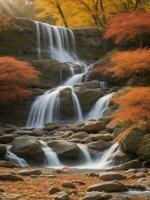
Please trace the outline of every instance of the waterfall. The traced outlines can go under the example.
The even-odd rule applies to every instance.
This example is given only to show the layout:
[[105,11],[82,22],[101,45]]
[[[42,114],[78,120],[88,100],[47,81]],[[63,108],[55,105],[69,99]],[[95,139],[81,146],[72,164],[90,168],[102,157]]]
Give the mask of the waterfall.
[[49,24],[36,21],[33,23],[35,23],[37,39],[37,48],[38,58],[40,59],[45,58],[49,58],[57,60],[61,62],[74,62],[76,59],[77,61],[77,56],[75,54],[75,38],[72,30],[63,27],[50,25]]
[[28,165],[26,161],[22,158],[19,157],[15,154],[10,151],[11,147],[12,146],[7,146],[7,151],[6,158],[9,160],[22,167],[27,167]]
[[46,166],[50,167],[54,168],[53,167],[57,168],[58,166],[58,168],[62,167],[62,166],[56,153],[49,147],[48,146],[46,142],[42,141],[39,142],[42,144],[42,149],[44,153],[46,158],[45,163]]
[[86,120],[97,119],[101,118],[108,107],[109,104],[111,100],[113,95],[115,94],[113,93],[109,94],[108,94],[98,99],[97,101],[89,113],[87,114],[86,119]]
[[85,163],[88,164],[92,163],[92,160],[89,150],[87,146],[83,144],[77,144],[81,152],[83,158],[85,162],[84,165]]
[[109,168],[113,166],[112,163],[112,161],[110,159],[114,152],[115,152],[119,145],[118,143],[119,142],[115,143],[107,150],[103,153],[99,161],[96,162],[96,165],[98,169],[104,169]]
[[77,96],[73,89],[73,87],[69,86],[59,86],[61,87],[57,87],[55,90],[51,91],[47,91],[42,95],[37,98],[33,104],[27,121],[27,127],[30,128],[40,128],[44,127],[44,124],[50,122],[55,122],[59,121],[60,117],[60,94],[64,89],[69,88],[71,91],[71,95],[73,103],[73,107],[75,115],[74,117],[76,121],[80,121],[84,119],[83,118],[81,107]]
[[114,144],[108,149],[101,153],[102,154],[98,157],[100,158],[95,159],[91,159],[91,158],[88,151],[85,146],[81,146],[80,144],[79,148],[82,149],[82,154],[85,156],[83,156],[86,161],[87,162],[79,166],[77,166],[77,168],[82,169],[97,169],[99,170],[108,169],[112,167],[113,167],[113,160],[111,160],[111,158],[114,153],[117,149],[119,145],[120,144],[116,143]]

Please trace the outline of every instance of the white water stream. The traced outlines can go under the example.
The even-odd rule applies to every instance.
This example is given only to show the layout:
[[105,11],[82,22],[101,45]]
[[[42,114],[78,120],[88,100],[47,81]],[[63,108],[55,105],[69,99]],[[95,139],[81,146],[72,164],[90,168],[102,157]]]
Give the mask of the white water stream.
[[57,155],[50,147],[48,147],[47,143],[43,141],[40,141],[41,145],[42,143],[42,148],[45,155],[46,160],[45,161],[45,165],[52,168],[62,168],[62,164],[61,164]]
[[17,155],[10,151],[11,147],[12,146],[7,146],[7,151],[6,158],[11,161],[18,165],[19,166],[23,167],[27,167],[28,165],[28,164],[24,159],[17,156]]

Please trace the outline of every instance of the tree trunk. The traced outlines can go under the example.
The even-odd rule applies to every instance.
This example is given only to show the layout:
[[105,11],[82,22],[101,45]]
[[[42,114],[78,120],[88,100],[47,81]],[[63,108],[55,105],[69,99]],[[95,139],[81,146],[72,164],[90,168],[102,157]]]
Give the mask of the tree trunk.
[[68,28],[69,27],[66,19],[62,9],[59,3],[58,2],[56,6],[61,17],[66,28]]

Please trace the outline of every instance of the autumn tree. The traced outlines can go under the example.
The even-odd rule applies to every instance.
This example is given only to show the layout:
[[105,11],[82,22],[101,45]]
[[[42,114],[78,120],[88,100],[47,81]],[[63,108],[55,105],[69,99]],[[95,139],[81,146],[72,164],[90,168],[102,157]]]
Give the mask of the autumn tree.
[[106,27],[106,30],[104,35],[104,39],[108,39],[113,38],[115,39],[115,43],[118,44],[122,43],[124,41],[138,41],[138,45],[141,46],[142,46],[142,42],[144,37],[146,36],[150,36],[150,13],[136,12],[132,12],[134,13],[126,13],[114,16],[111,19],[108,23]]
[[111,123],[121,122],[122,121],[126,121],[130,120],[134,122],[134,121],[143,120],[150,120],[150,88],[148,87],[135,87],[133,88],[129,88],[123,89],[120,91],[113,97],[113,101],[114,103],[119,105],[119,109],[114,113],[114,118],[112,122]]
[[3,104],[13,102],[11,101],[21,100],[31,94],[31,90],[25,88],[29,85],[29,81],[36,79],[39,73],[28,63],[23,61],[20,61],[12,57],[1,57],[0,60],[0,103]]
[[134,51],[131,51],[119,52],[111,56],[111,57],[103,66],[97,67],[94,69],[93,73],[96,73],[109,74],[116,78],[117,78],[118,81],[123,79],[127,79],[131,77],[138,78],[139,82],[139,84],[143,84],[145,81],[147,76],[148,78],[150,74],[150,49],[138,49]]

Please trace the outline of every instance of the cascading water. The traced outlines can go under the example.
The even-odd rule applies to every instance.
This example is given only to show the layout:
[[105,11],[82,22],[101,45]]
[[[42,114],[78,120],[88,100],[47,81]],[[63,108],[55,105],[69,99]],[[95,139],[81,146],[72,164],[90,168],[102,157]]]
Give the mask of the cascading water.
[[35,22],[37,38],[37,51],[39,59],[45,58],[49,58],[57,60],[61,62],[73,62],[77,60],[77,56],[75,54],[75,38],[72,30],[71,30],[67,28],[55,26],[40,22],[36,21]]
[[60,92],[65,89],[68,88],[71,90],[71,94],[75,116],[74,117],[76,121],[82,121],[83,119],[83,117],[81,107],[79,101],[75,92],[74,91],[73,87],[69,86],[61,86],[52,91],[53,92],[49,91],[45,92],[45,94],[37,98],[33,104],[28,118],[27,125],[28,128],[33,128],[38,127],[36,128],[41,128],[43,127],[45,123],[51,122],[55,122],[59,121],[60,115]]
[[[111,160],[112,156],[117,149],[119,145],[118,143],[114,143],[111,147],[103,152],[102,152],[101,156],[98,157],[100,158],[93,160],[93,159],[88,161],[88,162],[83,164],[77,167],[80,169],[96,169],[101,170],[111,168],[113,167],[113,162],[112,158]],[[85,149],[84,147],[84,155],[88,155],[88,149]]]
[[83,158],[84,164],[91,164],[93,161],[90,154],[89,150],[87,146],[83,144],[77,144],[81,152]]
[[28,164],[24,159],[19,157],[15,154],[10,151],[11,147],[12,146],[7,146],[7,151],[6,158],[11,161],[18,165],[19,166],[23,167],[27,167],[28,165]]
[[113,95],[115,94],[113,93],[109,94],[108,94],[98,99],[97,101],[89,113],[87,114],[86,119],[87,120],[96,119],[94,120],[101,118],[108,107],[109,104],[111,100]]
[[48,147],[47,143],[43,141],[40,141],[40,142],[42,145],[42,149],[45,155],[46,159],[45,161],[45,165],[52,168],[55,167],[53,168],[58,168],[62,167],[62,164],[61,164],[57,155],[50,147]]

